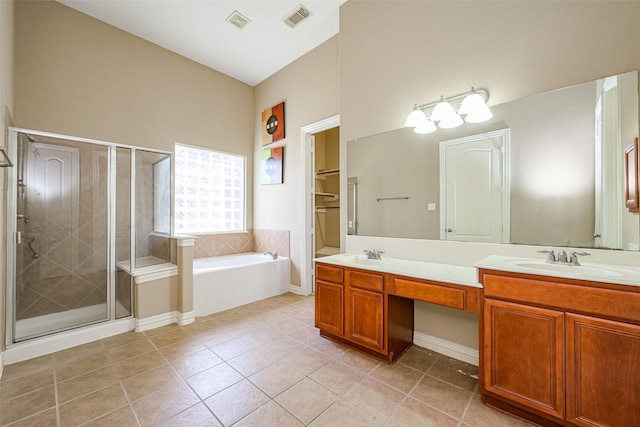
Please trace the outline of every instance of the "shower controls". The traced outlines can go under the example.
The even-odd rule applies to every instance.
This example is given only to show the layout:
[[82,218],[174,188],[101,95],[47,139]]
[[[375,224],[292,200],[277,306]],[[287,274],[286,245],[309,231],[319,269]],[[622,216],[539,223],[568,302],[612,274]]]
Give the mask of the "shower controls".
[[35,238],[29,238],[28,241],[28,246],[29,248],[32,252],[32,258],[36,259],[39,258],[39,253],[33,248],[32,243],[37,239]]

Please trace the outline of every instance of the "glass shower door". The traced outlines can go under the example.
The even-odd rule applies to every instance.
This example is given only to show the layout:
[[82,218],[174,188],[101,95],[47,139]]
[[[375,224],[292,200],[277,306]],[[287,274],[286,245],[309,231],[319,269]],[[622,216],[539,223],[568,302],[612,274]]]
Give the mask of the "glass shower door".
[[16,201],[17,209],[15,267],[14,323],[13,340],[18,341],[107,319],[108,315],[107,295],[108,273],[108,146],[42,136],[32,137],[18,132],[17,142]]

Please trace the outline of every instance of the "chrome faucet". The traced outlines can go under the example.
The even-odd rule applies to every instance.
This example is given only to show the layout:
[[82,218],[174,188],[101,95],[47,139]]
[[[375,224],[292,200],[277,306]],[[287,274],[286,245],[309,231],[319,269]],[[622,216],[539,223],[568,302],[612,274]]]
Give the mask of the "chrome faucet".
[[537,252],[548,254],[546,262],[552,264],[571,265],[575,266],[579,266],[578,256],[587,256],[591,254],[584,252],[580,252],[572,251],[568,258],[567,254],[565,250],[561,249],[556,257],[554,250],[540,250]]
[[567,254],[565,250],[560,250],[557,257],[557,262],[560,263],[567,263],[568,261],[568,259]]
[[273,259],[274,260],[275,260],[279,257],[278,256],[277,252],[273,253],[268,251],[266,252],[264,252],[263,255],[271,255]]
[[377,260],[381,260],[381,254],[385,253],[382,251],[374,250],[370,250],[366,249],[362,251],[367,255],[367,259]]

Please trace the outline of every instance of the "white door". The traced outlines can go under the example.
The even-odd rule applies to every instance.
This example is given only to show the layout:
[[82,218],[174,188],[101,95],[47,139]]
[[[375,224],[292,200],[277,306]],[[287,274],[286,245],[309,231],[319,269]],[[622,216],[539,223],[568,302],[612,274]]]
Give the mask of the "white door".
[[508,129],[440,142],[440,179],[441,239],[475,242],[496,243],[507,243],[509,239],[508,143],[509,139]]
[[616,249],[625,249],[623,243],[621,218],[623,218],[624,192],[622,155],[621,128],[619,108],[620,104],[617,75],[605,79],[599,92],[595,112],[595,205],[594,246],[603,248]]

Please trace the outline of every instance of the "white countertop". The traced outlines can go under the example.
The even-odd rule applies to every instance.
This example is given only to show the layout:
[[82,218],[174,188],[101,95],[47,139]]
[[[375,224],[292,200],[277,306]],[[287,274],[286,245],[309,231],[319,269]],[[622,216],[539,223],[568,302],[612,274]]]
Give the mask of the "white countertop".
[[383,257],[382,261],[368,260],[366,256],[350,254],[339,254],[315,259],[313,261],[347,267],[358,268],[385,273],[389,273],[429,280],[466,286],[478,288],[482,287],[478,282],[475,266],[463,266],[417,261]]
[[628,265],[600,264],[583,262],[578,266],[546,263],[546,259],[523,258],[504,256],[492,255],[478,262],[475,267],[480,268],[504,271],[575,279],[633,286],[640,286],[640,267]]

